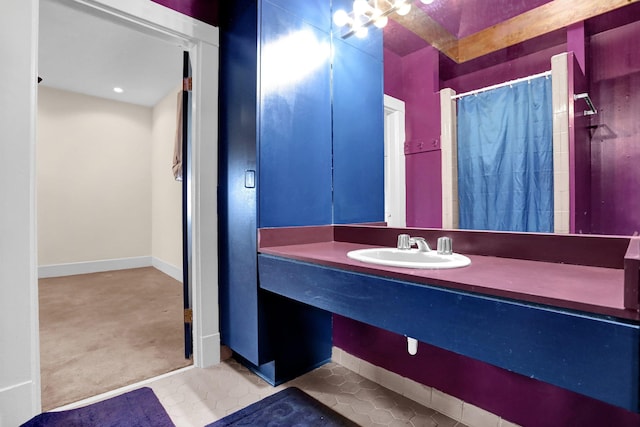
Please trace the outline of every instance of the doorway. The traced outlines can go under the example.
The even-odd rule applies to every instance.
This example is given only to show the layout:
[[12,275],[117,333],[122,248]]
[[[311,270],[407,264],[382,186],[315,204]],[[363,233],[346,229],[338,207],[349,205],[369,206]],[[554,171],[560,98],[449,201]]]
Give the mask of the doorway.
[[[183,367],[192,362],[181,359],[183,324],[181,286],[179,282],[162,274],[182,270],[183,251],[181,229],[182,185],[171,176],[171,157],[176,131],[177,113],[176,98],[182,78],[183,47],[56,2],[41,1],[39,74],[44,78],[39,87],[37,170],[38,238],[40,272],[41,366],[43,408],[47,410]],[[131,58],[134,53],[144,58]]]
[[[211,185],[206,188],[200,188],[198,192],[190,196],[192,201],[204,201],[206,205],[193,208],[193,226],[190,232],[193,238],[189,246],[193,248],[197,243],[203,249],[194,255],[194,261],[190,272],[193,276],[194,304],[193,316],[196,335],[194,344],[195,354],[194,361],[197,366],[206,366],[219,361],[219,336],[217,332],[217,301],[212,298],[218,293],[213,285],[203,293],[198,284],[205,276],[214,286],[217,280],[216,268],[217,266],[216,257],[208,260],[207,268],[202,268],[199,262],[201,255],[209,256],[216,251],[215,232],[212,237],[201,239],[198,234],[200,230],[214,230],[218,227],[210,215],[208,224],[200,224],[198,215],[205,211],[215,210],[215,161],[216,121],[204,126],[198,122],[197,114],[190,123],[201,135],[211,135],[208,143],[213,145],[202,146],[197,140],[194,150],[207,154],[207,158],[193,165],[194,179],[189,183],[191,190],[198,185],[203,175],[210,179]],[[215,84],[200,85],[192,103],[197,103],[201,106],[208,107],[200,110],[215,115],[215,109],[211,110],[212,102],[202,102],[202,92],[206,91],[216,96],[212,98],[217,102],[217,46],[205,44],[196,37],[192,41],[150,29],[147,21],[145,25],[132,23],[129,15],[126,27],[141,27],[146,34],[153,33],[165,42],[170,41],[193,52],[197,67],[196,76],[204,71],[214,72],[207,75],[209,80],[212,75]],[[100,7],[95,7],[87,16],[99,15],[104,19],[121,23],[122,19],[112,10],[112,15],[105,14]],[[199,309],[204,300],[209,301],[208,305],[213,313],[202,314]],[[87,9],[92,9],[79,0],[78,4],[83,3],[82,12],[88,13]],[[203,164],[212,169],[200,172],[199,166]],[[181,54],[176,60],[179,70],[182,66]],[[41,10],[49,2],[41,0]],[[149,18],[145,9],[145,18],[153,23],[153,18]],[[144,264],[144,259],[134,259],[134,265],[137,260]],[[169,171],[171,166],[169,157],[167,165]],[[46,15],[41,12],[41,19],[46,19]],[[127,259],[145,257],[122,257]],[[114,37],[111,32],[108,37]]]
[[384,169],[385,219],[388,227],[406,228],[406,174],[404,150],[405,132],[405,102],[384,94],[384,110],[385,114],[384,125]]

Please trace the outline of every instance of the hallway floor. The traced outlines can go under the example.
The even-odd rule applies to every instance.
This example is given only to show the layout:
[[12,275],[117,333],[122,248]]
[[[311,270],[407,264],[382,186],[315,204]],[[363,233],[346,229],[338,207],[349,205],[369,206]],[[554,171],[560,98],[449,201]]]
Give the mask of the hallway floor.
[[39,281],[41,378],[43,411],[163,374],[191,364],[184,356],[184,338],[182,284],[153,267],[140,268],[43,279]]

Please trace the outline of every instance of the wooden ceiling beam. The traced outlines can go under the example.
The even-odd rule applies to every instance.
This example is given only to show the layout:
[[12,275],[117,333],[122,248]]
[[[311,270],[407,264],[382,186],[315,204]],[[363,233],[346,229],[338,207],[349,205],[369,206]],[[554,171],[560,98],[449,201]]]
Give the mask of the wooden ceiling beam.
[[[457,63],[462,63],[548,33],[636,2],[640,0],[583,0],[579,1],[571,0],[555,0],[550,2],[494,26],[458,40],[455,51]],[[454,54],[454,50],[450,50],[447,55]]]
[[415,34],[440,51],[444,53],[452,59],[456,61],[458,39],[422,10],[418,7],[412,7],[410,13],[403,16],[395,14],[388,17]]
[[505,21],[466,37],[458,39],[421,9],[417,7],[412,8],[411,12],[404,16],[395,15],[390,18],[409,30],[459,64],[548,33],[634,3],[640,0],[555,0]]

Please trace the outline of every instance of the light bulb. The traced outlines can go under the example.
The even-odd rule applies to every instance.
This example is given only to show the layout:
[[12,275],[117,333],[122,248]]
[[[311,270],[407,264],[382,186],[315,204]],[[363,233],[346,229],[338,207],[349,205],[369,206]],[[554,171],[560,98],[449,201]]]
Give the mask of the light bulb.
[[354,28],[356,37],[361,38],[365,38],[368,34],[368,28],[366,27],[362,27],[362,26],[355,29]]
[[348,13],[344,10],[340,9],[334,13],[333,20],[336,26],[341,27],[342,27],[348,24],[350,20]]
[[374,25],[379,28],[383,28],[387,25],[388,21],[388,17],[386,16],[380,16],[374,18]]
[[420,0],[421,2],[421,3],[425,4],[429,4],[433,3],[434,0]]
[[398,15],[403,16],[409,13],[411,9],[411,5],[410,3],[406,3],[399,7],[399,8],[396,12]]
[[368,11],[369,7],[367,0],[355,0],[353,4],[353,8],[354,14],[359,15],[363,15]]

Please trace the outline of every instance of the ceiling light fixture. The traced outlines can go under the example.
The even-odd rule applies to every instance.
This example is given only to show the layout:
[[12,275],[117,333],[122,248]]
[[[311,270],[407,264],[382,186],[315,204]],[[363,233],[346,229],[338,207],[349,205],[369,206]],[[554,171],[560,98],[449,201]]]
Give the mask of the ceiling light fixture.
[[[335,12],[333,16],[333,21],[336,26],[341,28],[346,26],[346,31],[342,34],[342,38],[347,38],[353,35],[360,38],[366,37],[368,33],[368,27],[374,25],[379,28],[386,26],[388,22],[388,16],[395,12],[399,15],[405,15],[410,13],[412,0],[354,0],[351,13],[341,9]],[[419,0],[424,4],[430,4],[435,0]]]
[[114,92],[118,93],[122,93],[125,91],[120,87],[114,87],[113,90]]

